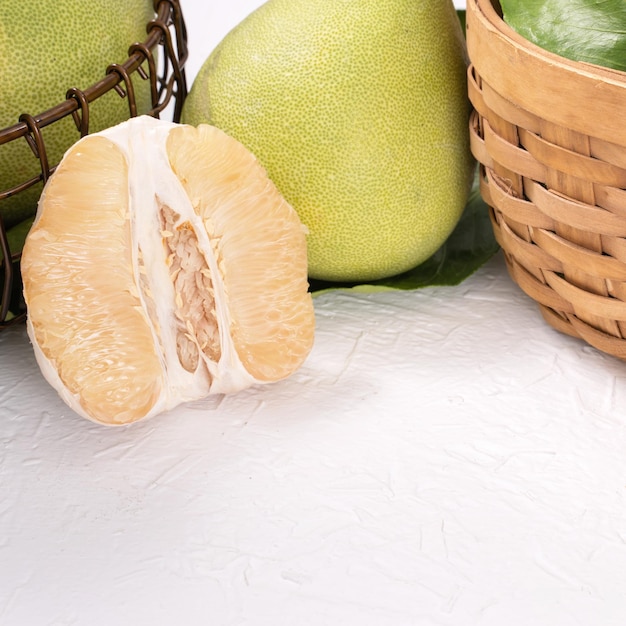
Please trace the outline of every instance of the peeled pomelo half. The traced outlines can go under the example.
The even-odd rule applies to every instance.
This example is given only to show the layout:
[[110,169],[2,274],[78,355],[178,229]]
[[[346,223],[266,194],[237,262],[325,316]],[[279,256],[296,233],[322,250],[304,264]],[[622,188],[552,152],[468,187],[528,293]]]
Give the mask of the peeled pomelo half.
[[286,378],[300,366],[312,347],[315,317],[307,280],[306,231],[293,209],[283,198],[252,154],[239,142],[210,125],[191,127],[142,116],[82,139],[69,149],[44,189],[34,224],[26,240],[21,263],[28,314],[27,327],[42,373],[71,408],[88,419],[107,424],[124,424],[160,413],[183,402]]

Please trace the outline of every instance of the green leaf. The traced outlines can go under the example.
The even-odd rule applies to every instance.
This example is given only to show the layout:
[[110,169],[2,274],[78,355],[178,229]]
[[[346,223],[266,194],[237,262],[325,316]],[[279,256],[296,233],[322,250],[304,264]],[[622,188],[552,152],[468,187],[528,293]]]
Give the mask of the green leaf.
[[463,32],[465,35],[466,25],[466,10],[464,9],[458,9],[457,11],[457,15],[461,24]]
[[521,36],[544,49],[575,61],[582,61],[619,70],[626,71],[626,2],[622,0],[500,0],[505,22]]
[[34,220],[34,216],[33,216],[15,225],[7,231],[7,237],[9,246],[12,256],[13,256],[21,252],[24,246],[25,240]]
[[487,207],[479,192],[478,181],[476,177],[468,202],[459,222],[450,236],[437,252],[426,261],[413,269],[399,275],[363,284],[355,283],[333,283],[311,280],[311,290],[316,295],[321,292],[336,289],[350,289],[362,292],[369,292],[396,289],[410,290],[430,286],[451,286],[459,284],[473,273],[496,253],[499,248],[494,236]]

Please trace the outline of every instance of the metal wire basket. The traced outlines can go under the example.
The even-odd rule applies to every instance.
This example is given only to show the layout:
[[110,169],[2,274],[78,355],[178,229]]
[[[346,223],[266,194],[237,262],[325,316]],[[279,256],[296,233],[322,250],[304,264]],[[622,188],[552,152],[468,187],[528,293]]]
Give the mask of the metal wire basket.
[[58,164],[49,162],[42,129],[56,123],[63,118],[72,117],[77,129],[76,140],[88,134],[90,127],[90,104],[112,90],[128,102],[128,117],[135,117],[138,113],[132,76],[150,82],[151,107],[147,114],[158,117],[167,109],[172,111],[172,121],[179,122],[187,87],[184,66],[188,56],[186,28],[179,0],[154,0],[155,17],[147,25],[147,38],[142,42],[133,43],[129,48],[127,60],[122,64],[112,63],[104,68],[103,76],[98,82],[83,90],[69,86],[64,101],[39,114],[22,113],[15,125],[0,130],[0,148],[10,142],[26,141],[40,165],[40,174],[7,189],[0,189],[0,330],[23,320],[26,314],[26,308],[22,296],[22,287],[19,267],[21,251],[12,251],[1,211],[3,201],[40,183],[44,185]]

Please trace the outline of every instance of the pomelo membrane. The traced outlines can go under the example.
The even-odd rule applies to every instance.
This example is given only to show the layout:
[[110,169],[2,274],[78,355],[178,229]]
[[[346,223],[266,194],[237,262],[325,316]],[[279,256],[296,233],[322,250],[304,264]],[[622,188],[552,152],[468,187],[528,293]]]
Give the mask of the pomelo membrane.
[[26,240],[22,260],[24,292],[28,310],[27,329],[43,374],[72,409],[89,419],[108,424],[123,424],[149,417],[187,401],[286,378],[302,364],[312,346],[314,327],[313,303],[308,292],[305,228],[251,153],[240,143],[214,127],[180,125],[143,116],[82,139],[68,151],[43,191],[34,225]]

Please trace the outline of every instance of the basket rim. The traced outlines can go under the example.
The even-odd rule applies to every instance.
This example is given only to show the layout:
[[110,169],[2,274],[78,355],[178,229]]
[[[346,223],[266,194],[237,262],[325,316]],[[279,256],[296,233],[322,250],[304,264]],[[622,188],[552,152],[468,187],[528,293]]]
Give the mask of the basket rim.
[[626,126],[614,123],[619,107],[626,106],[626,72],[571,60],[541,48],[520,35],[504,22],[494,7],[493,0],[467,0],[467,44],[470,61],[480,76],[489,86],[514,104],[545,120],[606,141],[626,146]]
[[[0,146],[30,134],[32,129],[23,117],[30,117],[39,129],[44,128],[71,114],[79,116],[74,118],[78,130],[82,132],[80,126],[83,113],[80,107],[90,104],[104,94],[114,89],[120,89],[120,97],[126,97],[129,88],[128,77],[140,69],[148,59],[147,53],[167,38],[167,26],[170,20],[176,25],[180,24],[180,28],[186,28],[181,16],[180,0],[153,0],[154,14],[146,25],[146,36],[143,41],[130,42],[127,59],[120,63],[111,63],[103,76],[96,81],[81,89],[75,87],[67,91],[65,99],[41,112],[24,111],[13,124],[0,129]],[[186,47],[178,52],[181,56],[180,69],[184,66],[187,56]],[[182,84],[182,76],[177,75],[178,81]],[[173,72],[178,73],[180,67],[175,67]],[[155,73],[163,69],[155,67]],[[131,118],[135,112],[129,111]],[[158,94],[158,85],[154,85]],[[146,73],[145,79],[150,79]]]

